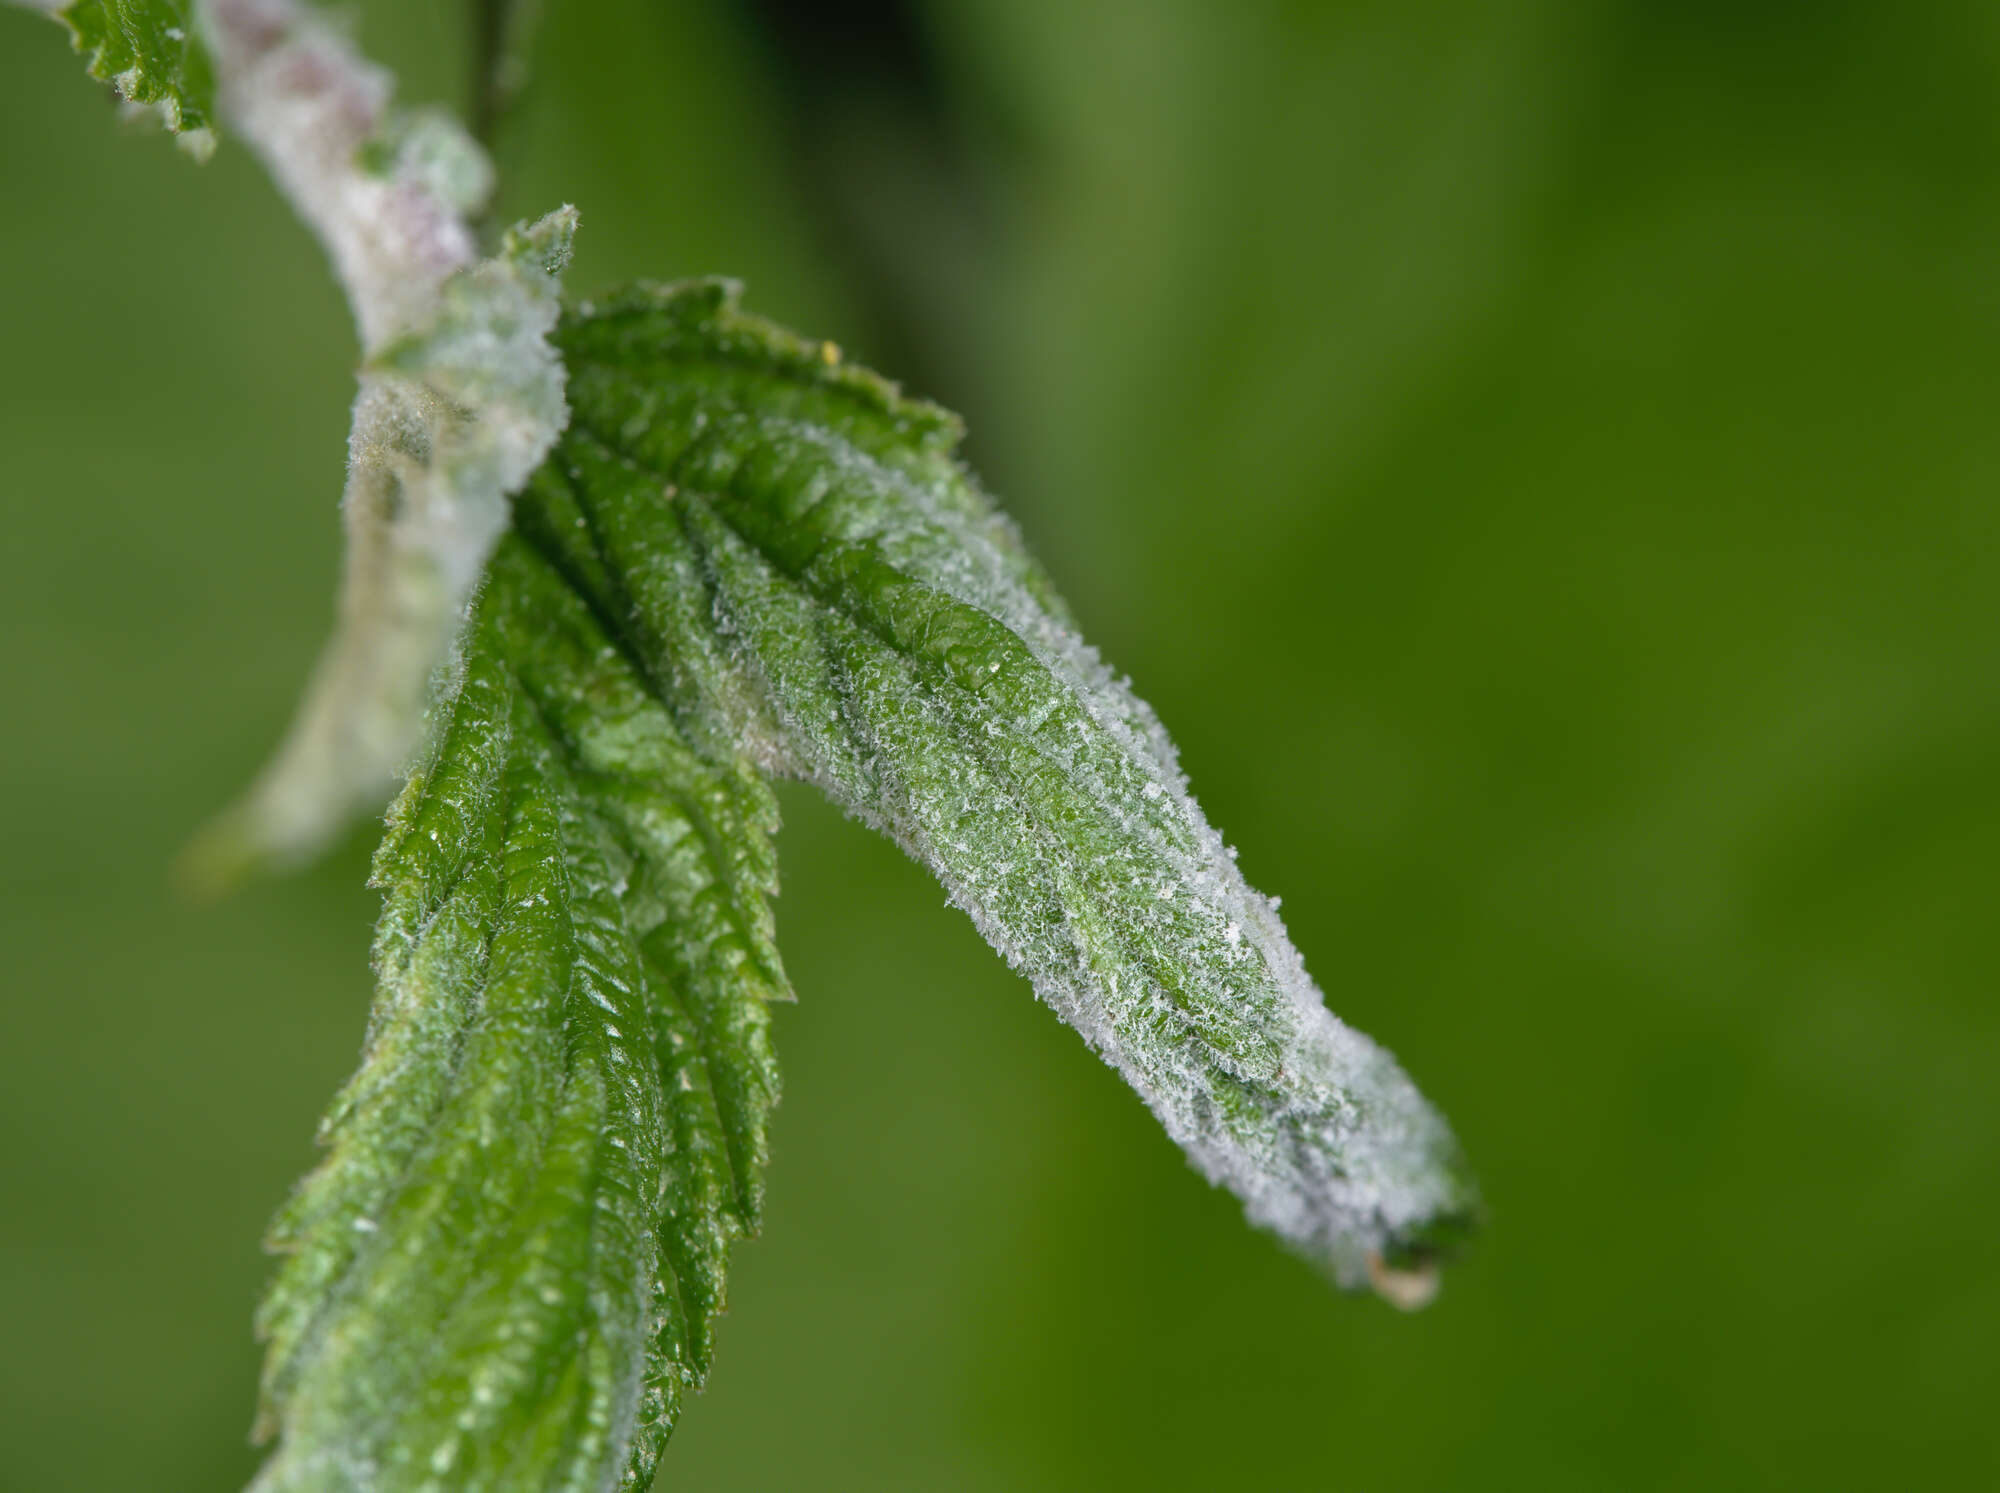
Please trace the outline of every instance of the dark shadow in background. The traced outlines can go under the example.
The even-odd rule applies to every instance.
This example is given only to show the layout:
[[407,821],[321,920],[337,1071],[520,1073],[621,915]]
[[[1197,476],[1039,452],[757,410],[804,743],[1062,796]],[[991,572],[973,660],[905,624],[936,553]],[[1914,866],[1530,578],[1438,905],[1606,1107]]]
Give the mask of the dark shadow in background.
[[[966,415],[975,433],[980,425],[981,377],[966,354],[977,340],[963,335],[966,312],[991,269],[1007,217],[1003,177],[1026,153],[1025,134],[1009,125],[995,92],[945,54],[919,6],[900,0],[738,0],[730,9],[778,81],[793,188],[808,209],[819,253],[834,265],[872,331],[873,345],[852,351],[908,388]],[[968,455],[976,469],[989,454],[970,437]]]

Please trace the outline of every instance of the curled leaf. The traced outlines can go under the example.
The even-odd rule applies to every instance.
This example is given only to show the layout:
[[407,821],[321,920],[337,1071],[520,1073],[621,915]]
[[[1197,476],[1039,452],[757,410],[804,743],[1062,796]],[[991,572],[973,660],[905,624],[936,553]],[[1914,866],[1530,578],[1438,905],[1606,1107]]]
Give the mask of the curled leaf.
[[197,842],[190,865],[199,882],[225,880],[249,863],[302,860],[351,820],[387,799],[399,770],[418,746],[432,672],[446,658],[467,598],[508,519],[507,495],[525,481],[566,419],[562,366],[545,339],[557,316],[557,275],[568,255],[576,214],[567,208],[510,233],[500,254],[443,282],[431,321],[387,344],[364,370],[355,407],[343,508],[348,546],[338,625],[284,745],[247,797]]
[[391,80],[299,0],[207,0],[202,9],[225,115],[321,239],[348,295],[366,356],[353,415],[343,510],[348,544],[337,629],[283,745],[248,795],[195,843],[184,867],[198,886],[225,882],[251,865],[305,860],[357,815],[378,810],[421,740],[424,703],[488,555],[507,521],[507,499],[545,454],[566,417],[562,365],[546,342],[577,218],[568,207],[509,233],[499,255],[478,263],[467,219],[491,193],[491,164],[459,126],[440,114],[390,111]]
[[556,340],[570,366],[571,426],[517,504],[517,521],[621,635],[691,736],[719,752],[746,741],[769,770],[808,779],[931,868],[983,934],[1136,1090],[1205,1175],[1240,1195],[1250,1214],[1355,1286],[1421,1265],[1468,1227],[1476,1199],[1448,1128],[1386,1051],[1329,1013],[1268,900],[1251,889],[1191,798],[1160,723],[1081,639],[1048,581],[954,455],[958,422],[812,344],[738,311],[732,285],[707,282],[635,291],[565,319]]

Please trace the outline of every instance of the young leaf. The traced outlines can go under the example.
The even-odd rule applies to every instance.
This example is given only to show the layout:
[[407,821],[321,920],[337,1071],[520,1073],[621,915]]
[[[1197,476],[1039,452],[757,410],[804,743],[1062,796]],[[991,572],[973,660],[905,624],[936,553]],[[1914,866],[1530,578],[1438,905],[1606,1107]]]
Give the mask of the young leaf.
[[86,57],[89,76],[112,84],[126,103],[154,110],[185,149],[203,160],[213,149],[214,82],[209,58],[192,22],[188,0],[72,0],[56,12],[69,28],[75,49]]
[[832,345],[806,342],[738,311],[734,286],[708,282],[635,291],[566,318],[555,337],[570,369],[571,426],[516,504],[517,526],[591,603],[691,739],[719,757],[746,746],[768,771],[809,779],[932,869],[983,933],[1133,1086],[1206,1176],[1238,1192],[1252,1216],[1328,1266],[1343,1285],[1370,1281],[1402,1305],[1421,1297],[1428,1260],[1470,1222],[1476,1199],[1447,1127],[1385,1051],[1329,1014],[1268,901],[1250,889],[1189,795],[1159,721],[1082,641],[1048,581],[954,455],[956,419],[842,363]]
[[461,619],[462,606],[508,519],[506,495],[524,483],[565,419],[562,367],[545,339],[557,316],[557,276],[569,253],[576,213],[567,208],[509,233],[500,254],[444,281],[429,320],[385,344],[363,370],[355,407],[343,507],[348,546],[339,625],[282,747],[242,802],[209,829],[193,849],[189,865],[198,881],[225,881],[246,863],[301,860],[351,819],[387,799],[397,771],[419,741],[427,686]]
[[419,741],[430,674],[447,652],[467,597],[507,519],[507,499],[549,449],[565,418],[562,367],[544,340],[556,317],[556,276],[567,256],[576,214],[567,207],[509,235],[498,256],[480,263],[467,217],[483,207],[493,185],[490,163],[464,131],[443,115],[391,111],[392,82],[300,0],[204,0],[200,12],[214,51],[221,106],[232,130],[254,150],[327,250],[353,310],[366,358],[354,410],[343,512],[349,541],[338,628],[284,744],[250,794],[197,844],[186,866],[198,883],[224,882],[248,864],[298,862],[316,851],[357,814],[378,810]]
[[419,1489],[643,1490],[683,1398],[706,1374],[729,1240],[757,1226],[767,1115],[778,1094],[764,1006],[789,992],[771,937],[773,798],[749,764],[697,754],[575,593],[528,547],[511,538],[500,545],[438,715],[431,753],[396,804],[373,878],[388,893],[375,947],[379,986],[363,1063],[322,1123],[329,1154],[277,1218],[269,1242],[287,1256],[259,1315],[269,1345],[260,1432],[282,1437],[254,1487],[267,1493]]

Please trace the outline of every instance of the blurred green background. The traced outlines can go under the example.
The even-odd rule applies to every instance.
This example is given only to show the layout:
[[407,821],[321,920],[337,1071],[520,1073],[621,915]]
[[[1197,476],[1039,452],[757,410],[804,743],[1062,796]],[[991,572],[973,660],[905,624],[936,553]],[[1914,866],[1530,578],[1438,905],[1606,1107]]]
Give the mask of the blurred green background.
[[[2000,825],[2000,7],[1814,0],[1342,5],[1268,0],[957,0],[933,5],[551,0],[535,91],[502,150],[511,214],[574,200],[584,216],[572,288],[720,270],[747,278],[752,303],[966,411],[972,451],[1101,643],[1174,728],[1198,794],[1285,916],[1336,1011],[1392,1047],[1459,1128],[1490,1195],[1490,1230],[1422,1316],[1334,1294],[1192,1173],[1139,1105],[890,847],[789,791],[779,930],[802,1000],[776,1028],[786,1074],[764,1238],[739,1249],[716,1375],[670,1447],[661,1486],[705,1490],[1391,1490],[2000,1487],[2000,1029],[1993,910]],[[0,12],[0,699],[0,1487],[234,1490],[248,1477],[262,1224],[311,1157],[314,1120],[357,1053],[368,993],[367,833],[309,873],[198,907],[169,892],[170,858],[274,744],[330,621],[353,333],[317,251],[240,148],[199,169],[119,122],[44,19]],[[415,100],[462,96],[461,14],[448,0],[380,0],[357,23]]]

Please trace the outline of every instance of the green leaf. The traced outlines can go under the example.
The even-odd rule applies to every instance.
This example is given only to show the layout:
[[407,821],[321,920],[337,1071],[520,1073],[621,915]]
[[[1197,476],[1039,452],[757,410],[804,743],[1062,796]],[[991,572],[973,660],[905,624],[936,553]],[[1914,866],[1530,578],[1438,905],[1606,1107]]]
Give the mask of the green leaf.
[[570,427],[516,504],[517,526],[589,600],[691,738],[718,756],[747,748],[768,771],[808,779],[931,868],[987,938],[1132,1086],[1205,1174],[1239,1193],[1251,1214],[1352,1285],[1370,1282],[1403,1305],[1425,1295],[1430,1259],[1468,1227],[1476,1200],[1448,1128],[1384,1050],[1329,1015],[1269,901],[1251,890],[1192,800],[1161,724],[1084,642],[1014,530],[955,459],[956,418],[737,308],[734,286],[708,283],[637,290],[565,318],[555,337],[569,369]]
[[772,938],[774,800],[759,770],[808,778],[931,867],[984,933],[1132,1084],[1202,1169],[1347,1285],[1368,1281],[1403,1306],[1427,1294],[1430,1261],[1468,1222],[1475,1202],[1447,1129],[1385,1052],[1328,1015],[1277,921],[1191,802],[1160,725],[1080,640],[1046,578],[953,455],[957,421],[738,309],[728,284],[637,291],[566,317],[554,339],[570,368],[571,427],[516,502],[438,709],[430,755],[395,806],[374,877],[388,894],[377,940],[378,993],[363,1063],[324,1121],[329,1154],[277,1219],[270,1242],[287,1256],[259,1317],[269,1343],[261,1427],[282,1439],[255,1486],[261,1493],[644,1488],[683,1399],[707,1374],[730,1239],[755,1228],[776,1073],[768,1041],[767,1002],[789,994]]
[[269,1345],[260,1430],[283,1438],[255,1485],[259,1490],[538,1489],[644,1488],[685,1395],[706,1376],[730,1239],[756,1228],[775,1075],[765,1002],[789,994],[771,935],[773,797],[748,763],[697,754],[576,594],[524,543],[502,540],[439,712],[431,755],[395,805],[373,878],[387,893],[376,949],[378,992],[362,1065],[322,1123],[329,1153],[274,1222],[270,1245],[287,1256],[259,1315]]
[[125,101],[154,109],[183,146],[202,159],[213,149],[214,83],[210,61],[191,20],[189,0],[73,0],[57,14],[68,25],[76,51],[87,56],[89,76],[112,84]]

